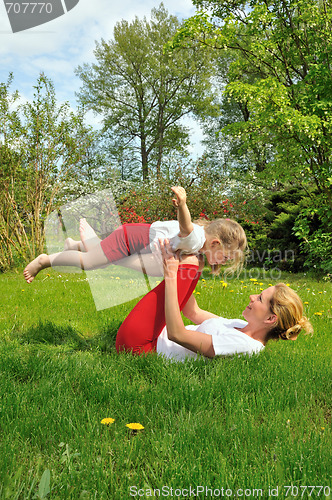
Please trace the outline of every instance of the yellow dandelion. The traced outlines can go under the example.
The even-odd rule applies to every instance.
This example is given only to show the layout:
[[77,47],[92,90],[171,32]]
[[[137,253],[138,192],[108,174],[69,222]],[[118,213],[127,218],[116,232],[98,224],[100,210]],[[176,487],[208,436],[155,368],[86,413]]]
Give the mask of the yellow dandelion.
[[252,278],[251,277],[250,281],[254,282],[258,280],[256,278]]
[[320,291],[317,293],[321,294],[324,292]]
[[240,281],[241,284],[245,283],[243,282],[245,281]]
[[196,295],[200,295],[200,292],[196,292]]
[[24,292],[26,290],[23,289],[20,291]]
[[230,290],[229,292],[234,292],[234,290]]
[[270,282],[268,285],[269,286],[273,286]]
[[306,301],[305,303],[304,301],[304,305],[308,305],[310,303]]
[[247,286],[243,286],[243,288],[247,288]]
[[286,422],[286,423],[289,427],[290,423],[290,419],[289,418]]
[[310,291],[312,289],[308,288],[307,287],[307,291]]
[[261,286],[265,283],[262,282],[260,282],[259,285]]
[[260,287],[260,291],[263,291],[265,289],[261,288]]
[[47,274],[48,278],[50,275],[51,274]]
[[322,315],[322,312],[316,312],[313,314],[320,316]]
[[200,280],[203,282],[206,282],[206,280],[204,279]]
[[115,419],[111,418],[105,418],[101,420],[101,423],[105,425],[109,425],[114,423]]
[[288,283],[287,282],[286,286],[290,287],[290,284]]
[[120,279],[120,277],[116,277],[115,279]]
[[145,428],[139,423],[128,423],[130,424],[126,424],[126,425],[129,429],[137,431],[138,430],[142,430]]
[[321,431],[322,429],[324,432],[325,428],[326,427],[321,427]]
[[223,288],[227,288],[228,284],[224,282],[222,285]]

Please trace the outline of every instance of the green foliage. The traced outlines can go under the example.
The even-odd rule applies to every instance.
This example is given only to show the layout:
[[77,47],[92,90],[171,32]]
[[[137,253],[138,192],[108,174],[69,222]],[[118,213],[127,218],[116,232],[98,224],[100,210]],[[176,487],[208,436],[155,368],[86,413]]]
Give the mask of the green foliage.
[[332,218],[332,209],[325,210],[319,203],[319,196],[317,202],[317,207],[309,207],[301,211],[295,222],[294,229],[295,234],[301,241],[301,248],[306,257],[304,264],[307,267],[316,269],[323,272],[328,273],[332,273],[332,227],[329,225]]
[[[266,189],[275,190],[275,180],[282,186],[292,186],[312,192],[314,188],[319,199],[319,209],[314,213],[318,224],[312,224],[310,211],[316,203],[311,198],[311,206],[298,216],[295,228],[296,237],[302,240],[302,249],[307,258],[306,263],[327,270],[330,266],[332,219],[331,173],[332,141],[331,115],[332,105],[331,63],[332,51],[332,9],[329,1],[273,0],[269,2],[254,0],[250,2],[218,0],[195,0],[194,4],[203,10],[186,21],[171,44],[176,48],[192,39],[220,52],[219,75],[222,75],[225,91],[220,104],[220,110],[224,113],[212,127],[212,131],[218,132],[219,144],[226,144],[224,159],[230,172],[239,169],[247,171],[254,170],[256,178]],[[296,220],[290,214],[277,217],[272,228],[272,232]],[[232,108],[235,112],[229,119],[226,113]],[[304,203],[301,208],[307,209]]]
[[0,268],[5,269],[17,263],[17,259],[27,261],[44,250],[44,220],[55,207],[61,198],[61,188],[70,180],[77,178],[79,169],[85,170],[81,163],[94,139],[93,133],[84,125],[82,113],[72,113],[68,103],[57,104],[53,83],[41,73],[36,83],[33,100],[20,105],[12,112],[12,106],[19,97],[18,91],[11,94],[12,75],[7,83],[0,86],[0,153],[1,167],[0,176],[3,188],[0,195]]

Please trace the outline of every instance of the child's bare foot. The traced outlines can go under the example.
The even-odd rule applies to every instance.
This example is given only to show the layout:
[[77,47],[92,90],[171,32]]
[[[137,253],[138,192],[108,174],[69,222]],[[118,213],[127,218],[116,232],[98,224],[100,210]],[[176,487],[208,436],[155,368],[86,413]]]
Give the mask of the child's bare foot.
[[47,254],[41,254],[35,259],[31,262],[28,265],[23,272],[25,280],[28,282],[26,283],[31,283],[38,273],[43,269],[50,267],[50,260]]
[[85,251],[85,249],[82,242],[80,241],[75,240],[69,237],[65,241],[64,247],[64,251],[71,250],[81,251]]
[[80,230],[81,241],[86,251],[88,251],[94,247],[101,241],[93,229],[88,223],[85,218],[81,219],[80,220],[80,226],[79,230]]

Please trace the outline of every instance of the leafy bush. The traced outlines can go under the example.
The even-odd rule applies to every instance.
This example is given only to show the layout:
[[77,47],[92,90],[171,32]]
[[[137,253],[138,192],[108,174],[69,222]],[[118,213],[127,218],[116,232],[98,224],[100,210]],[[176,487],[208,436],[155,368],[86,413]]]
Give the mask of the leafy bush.
[[302,252],[305,256],[304,267],[314,267],[316,270],[331,273],[332,271],[332,227],[331,223],[332,217],[332,210],[327,208],[320,204],[318,197],[317,202],[317,207],[308,207],[302,210],[295,221],[294,230],[296,236],[301,239],[300,247]]

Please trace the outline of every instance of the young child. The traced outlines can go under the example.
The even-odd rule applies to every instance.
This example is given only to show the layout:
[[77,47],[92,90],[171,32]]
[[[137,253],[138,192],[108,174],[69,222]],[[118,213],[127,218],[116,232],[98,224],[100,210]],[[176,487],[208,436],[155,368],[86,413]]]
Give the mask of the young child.
[[218,219],[211,221],[199,220],[192,224],[190,213],[186,201],[186,193],[183,187],[177,186],[171,188],[176,197],[172,201],[177,210],[177,221],[158,221],[151,224],[125,224],[119,227],[103,240],[100,240],[94,231],[84,218],[80,222],[80,228],[81,242],[67,238],[64,251],[50,255],[42,254],[28,264],[24,271],[24,277],[29,284],[41,270],[53,266],[73,266],[86,270],[90,270],[104,267],[112,263],[118,265],[142,270],[152,275],[162,275],[162,269],[155,271],[155,266],[151,265],[151,273],[150,267],[143,264],[141,259],[137,264],[137,256],[159,252],[158,240],[167,238],[170,242],[173,252],[179,251],[188,254],[204,254],[214,274],[219,272],[221,266],[232,260],[231,269],[236,269],[242,265],[247,244],[246,236],[242,227],[235,221],[228,219]]

